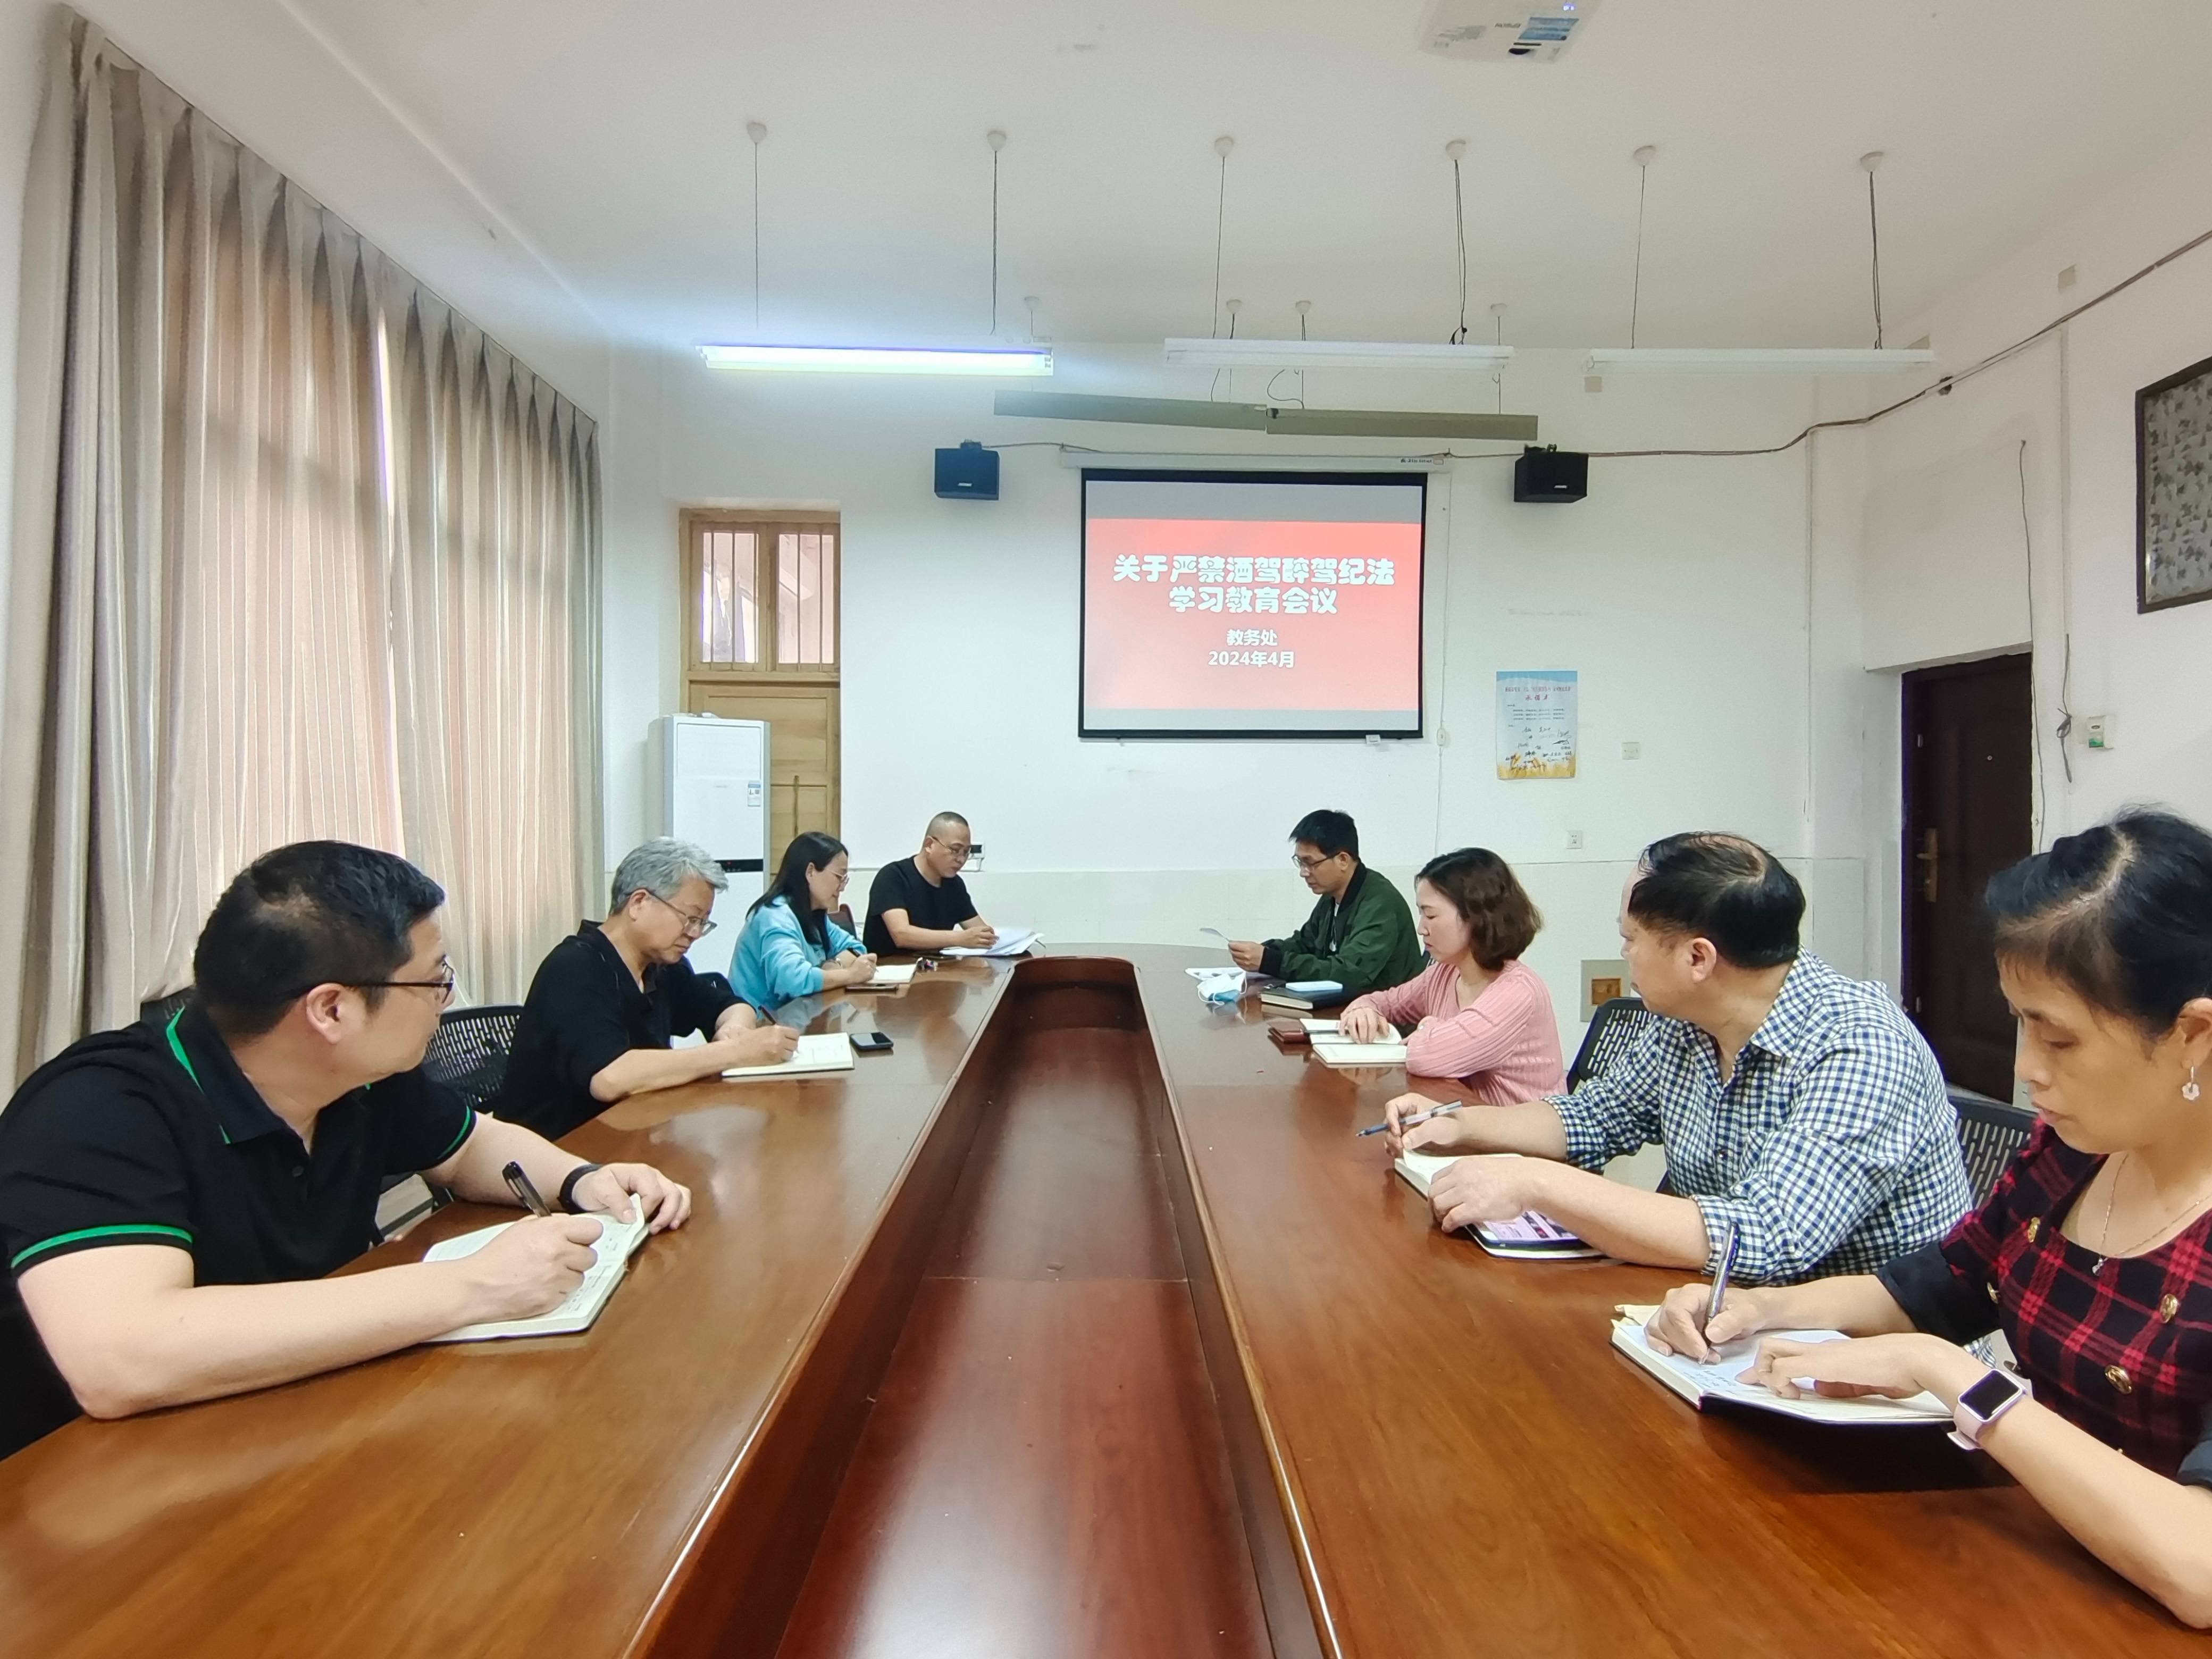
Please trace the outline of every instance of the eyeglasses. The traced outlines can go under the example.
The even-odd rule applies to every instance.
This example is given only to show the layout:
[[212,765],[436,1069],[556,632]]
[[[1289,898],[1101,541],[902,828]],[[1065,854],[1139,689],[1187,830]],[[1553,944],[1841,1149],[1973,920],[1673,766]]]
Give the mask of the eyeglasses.
[[442,975],[436,979],[425,980],[347,982],[349,988],[362,989],[375,988],[422,988],[437,991],[440,1007],[451,1004],[457,989],[457,975],[452,964],[444,963]]
[[1320,866],[1328,863],[1335,855],[1309,860],[1293,854],[1291,859],[1293,866],[1302,873],[1310,873]]
[[694,939],[702,938],[715,928],[718,924],[710,918],[696,916],[646,889],[640,889],[649,896],[677,914],[683,921],[685,936]]

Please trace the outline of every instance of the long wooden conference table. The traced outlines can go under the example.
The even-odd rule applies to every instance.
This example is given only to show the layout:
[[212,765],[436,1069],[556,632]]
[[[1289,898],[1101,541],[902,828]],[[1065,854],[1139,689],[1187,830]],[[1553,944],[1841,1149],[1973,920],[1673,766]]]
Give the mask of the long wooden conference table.
[[[882,1028],[896,1050],[816,1079],[701,1085],[627,1101],[569,1139],[584,1155],[653,1161],[696,1191],[690,1225],[649,1242],[592,1331],[578,1337],[416,1349],[279,1389],[118,1423],[76,1422],[0,1464],[0,1655],[590,1656],[1701,1655],[2194,1654],[2201,1641],[2087,1555],[2001,1474],[1924,1430],[1844,1431],[1690,1410],[1608,1349],[1613,1306],[1654,1300],[1682,1275],[1609,1263],[1509,1263],[1437,1231],[1363,1126],[1405,1082],[1399,1072],[1340,1073],[1269,1042],[1258,1006],[1209,1010],[1182,970],[1214,957],[1166,948],[1081,947],[1019,963],[965,963],[809,1009],[816,1030]],[[488,1212],[456,1205],[362,1262],[406,1261]]]

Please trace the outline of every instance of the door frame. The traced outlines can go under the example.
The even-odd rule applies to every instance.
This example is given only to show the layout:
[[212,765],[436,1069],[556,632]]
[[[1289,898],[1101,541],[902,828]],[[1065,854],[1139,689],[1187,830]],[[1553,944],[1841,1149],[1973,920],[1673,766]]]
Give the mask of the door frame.
[[1917,805],[1915,726],[1921,688],[1946,681],[1972,678],[1988,670],[1990,664],[2016,659],[2025,659],[2030,678],[2030,779],[2029,842],[2033,851],[2036,834],[2033,793],[2039,758],[2035,750],[2033,720],[2033,650],[2030,648],[1996,650],[1968,659],[1904,671],[1900,677],[1900,816],[1899,819],[1900,884],[1898,893],[1899,994],[1904,1012],[1919,1025],[1916,1002],[1919,996],[1915,891],[1919,856],[1913,842]]
[[[764,691],[811,688],[829,692],[828,817],[831,834],[842,834],[842,670],[843,657],[842,617],[845,589],[844,545],[841,512],[832,508],[691,507],[679,509],[678,549],[683,592],[679,702],[682,713],[703,713],[701,693],[710,690]],[[699,531],[710,526],[750,531],[759,536],[760,589],[765,598],[774,592],[774,535],[779,530],[828,530],[836,533],[836,570],[830,622],[838,658],[834,665],[782,666],[774,663],[777,624],[771,602],[762,608],[762,637],[766,664],[744,669],[703,664],[699,653],[700,613]],[[771,722],[766,769],[773,790],[774,729]]]

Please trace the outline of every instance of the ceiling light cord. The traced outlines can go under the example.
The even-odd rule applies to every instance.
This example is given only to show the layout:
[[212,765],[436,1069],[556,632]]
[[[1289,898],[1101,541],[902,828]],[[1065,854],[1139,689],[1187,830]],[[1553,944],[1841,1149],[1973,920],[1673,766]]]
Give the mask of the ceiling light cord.
[[1636,348],[1640,315],[1640,283],[1644,242],[1649,164],[1648,160],[1638,160],[1639,189],[1632,295],[1632,313],[1629,346],[1632,349]]
[[1881,349],[1884,344],[1884,336],[1880,260],[1879,226],[1875,173],[1869,169],[1868,175],[1871,257],[1871,283],[1875,348]]
[[1456,154],[1452,159],[1455,204],[1458,295],[1457,327],[1450,336],[1450,344],[1465,344],[1469,337],[1467,313],[1468,287],[1468,265],[1464,212],[1462,161]]
[[1000,305],[1000,155],[1006,142],[1006,133],[994,127],[985,134],[986,143],[991,151],[990,316],[988,337],[994,339],[998,337]]
[[746,131],[752,150],[751,232],[753,322],[755,334],[757,338],[761,324],[760,155],[760,147],[767,134],[766,125],[757,121],[747,123]]
[[1210,319],[1210,335],[1218,337],[1219,330],[1224,238],[1225,222],[1225,195],[1227,150],[1218,141],[1217,149],[1219,157],[1219,176],[1218,190],[1216,252],[1213,272],[1212,301]]
[[1867,173],[1870,243],[1870,277],[1875,349],[1884,348],[1884,329],[1881,275],[1878,207],[1875,174],[1885,159],[1884,151],[1871,151],[1860,158],[1858,165]]

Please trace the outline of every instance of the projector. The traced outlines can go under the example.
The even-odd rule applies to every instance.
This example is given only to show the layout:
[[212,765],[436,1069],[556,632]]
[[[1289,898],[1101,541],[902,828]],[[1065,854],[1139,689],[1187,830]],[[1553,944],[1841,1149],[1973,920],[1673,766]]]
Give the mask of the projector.
[[1555,63],[1583,33],[1603,0],[1559,0],[1553,5],[1532,9],[1504,0],[1430,0],[1418,26],[1417,46],[1425,52],[1462,61]]

